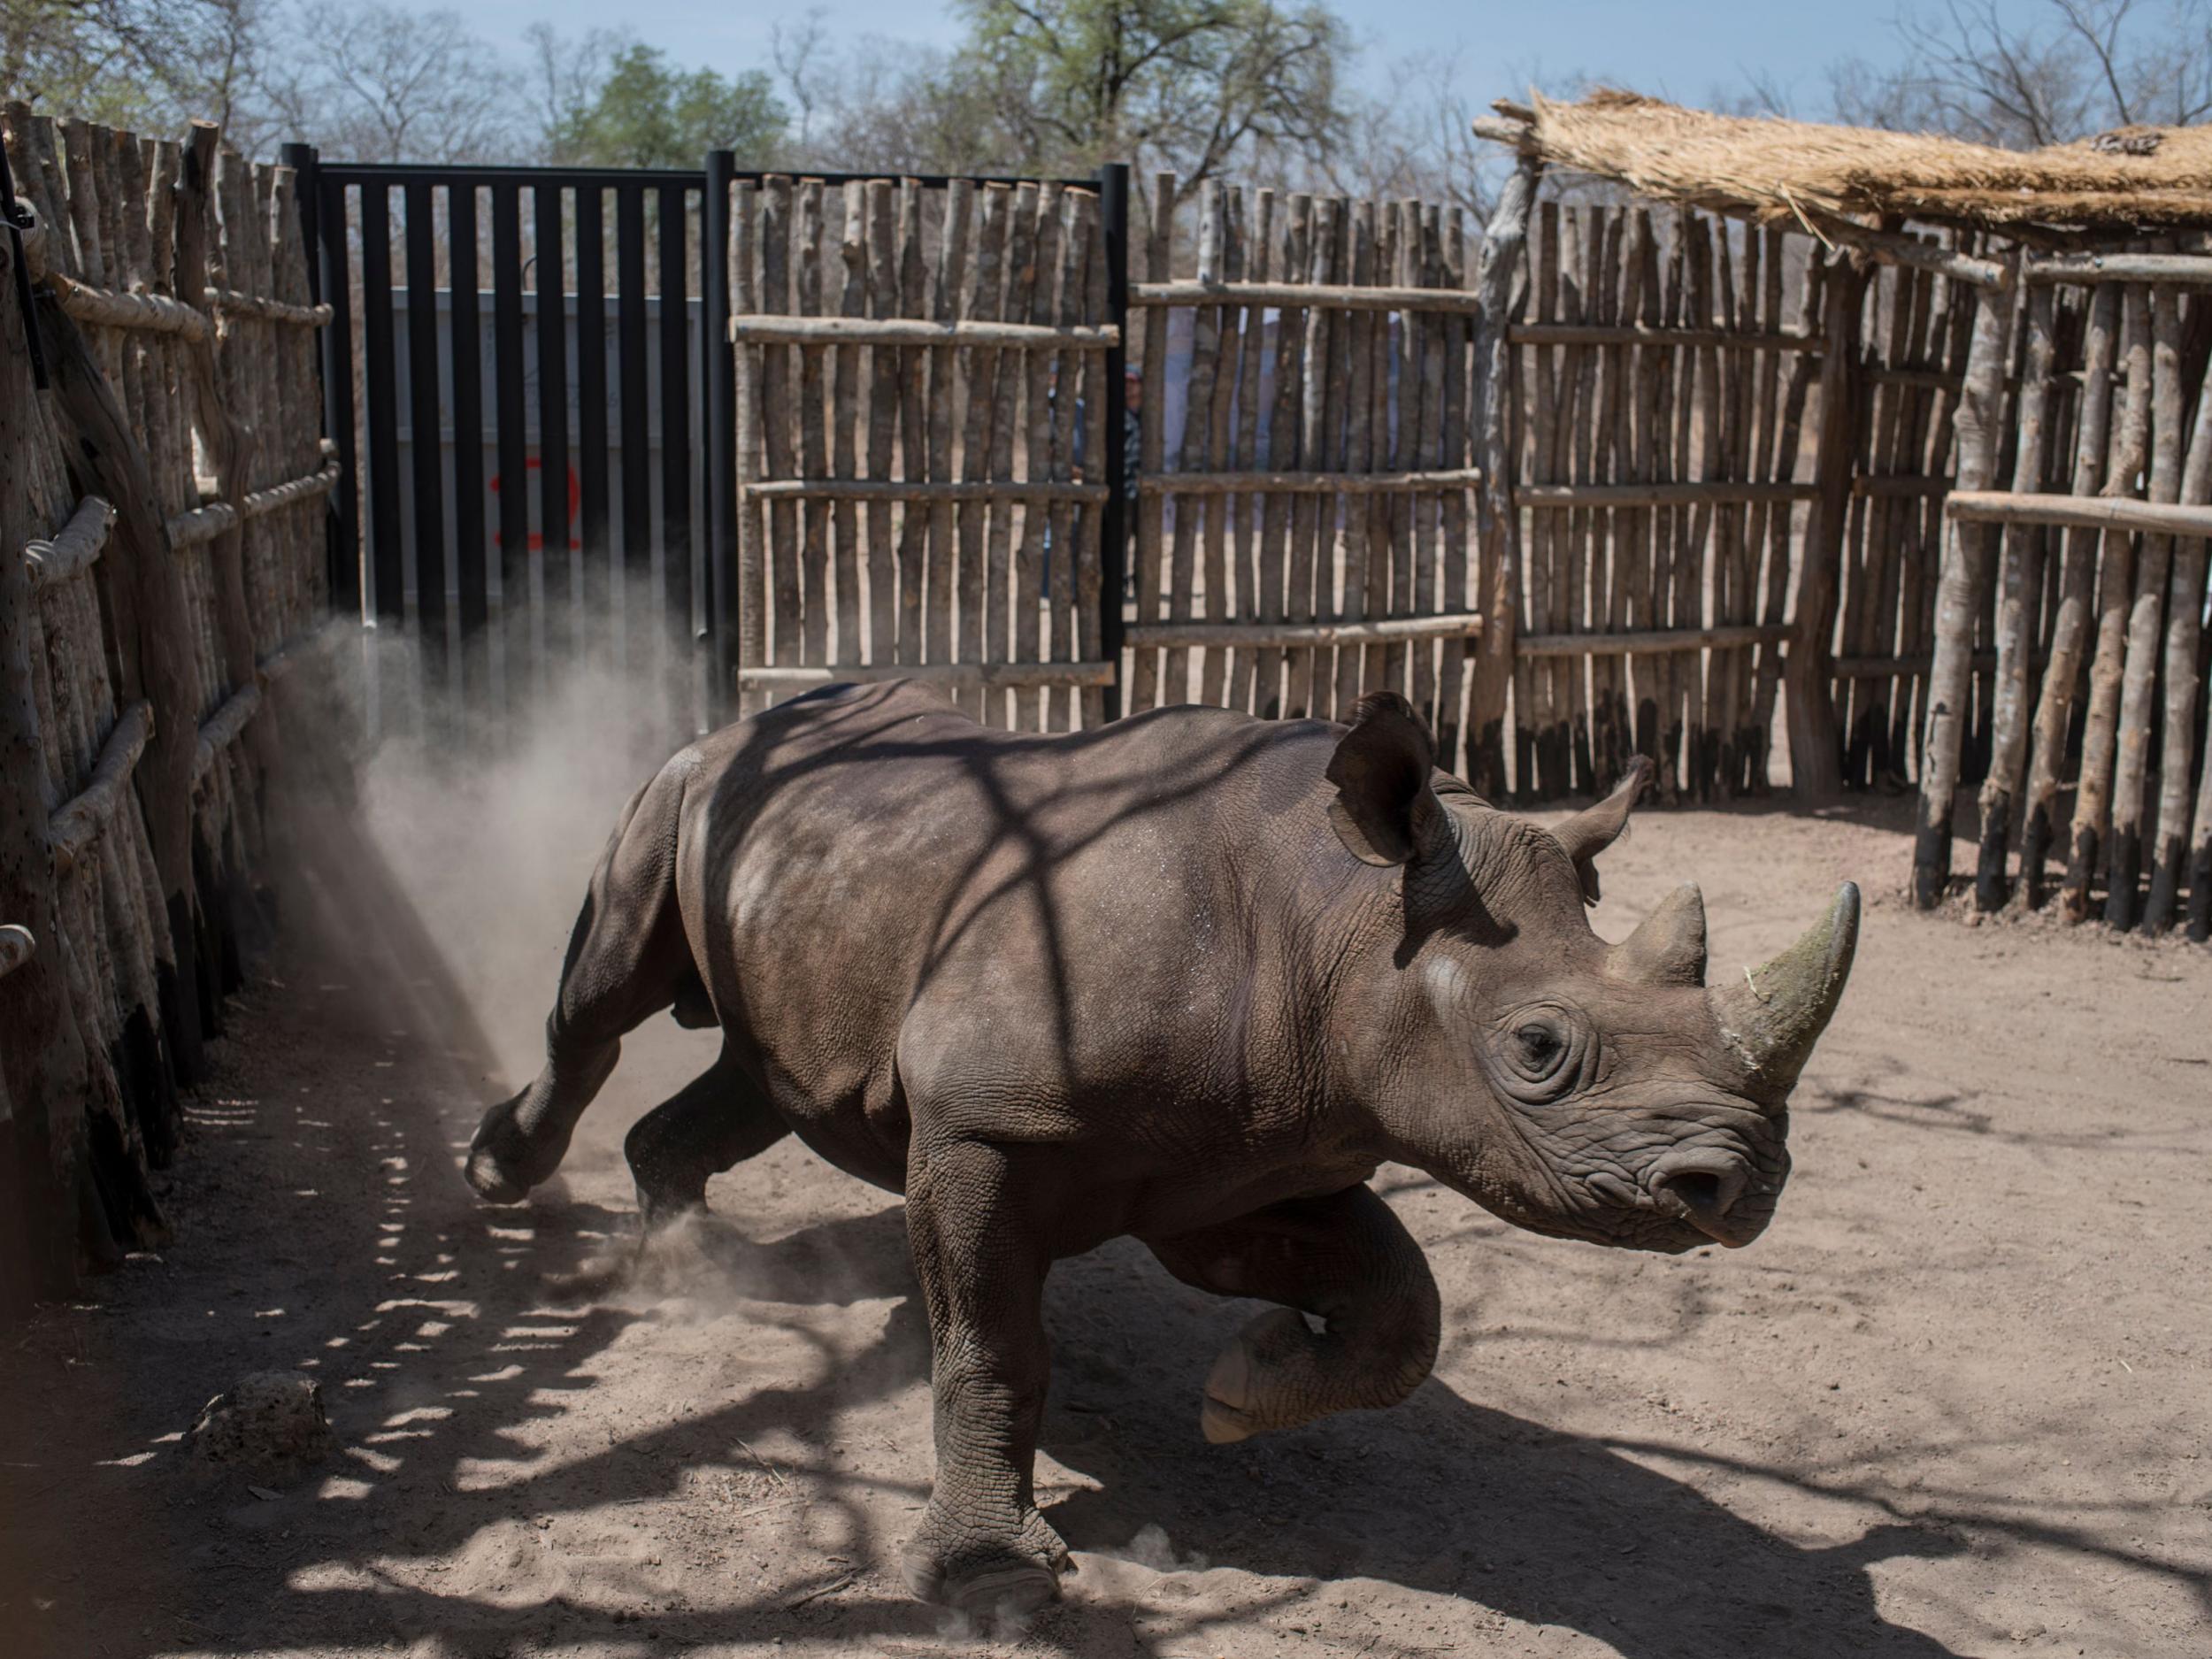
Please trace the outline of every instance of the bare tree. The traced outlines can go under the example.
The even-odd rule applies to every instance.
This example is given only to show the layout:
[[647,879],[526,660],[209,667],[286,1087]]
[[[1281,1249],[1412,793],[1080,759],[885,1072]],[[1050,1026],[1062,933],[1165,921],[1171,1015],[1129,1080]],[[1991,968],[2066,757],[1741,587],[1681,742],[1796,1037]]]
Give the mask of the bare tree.
[[1831,72],[1831,100],[1839,119],[1901,130],[1934,130],[2009,148],[2061,143],[2114,127],[2140,124],[2185,125],[2212,114],[2212,0],[2047,0],[2038,22],[2022,26],[2001,11],[1995,0],[1947,0],[1939,9],[1905,15],[1894,23],[1903,61],[1899,68],[1878,68],[1862,59],[1847,59]]
[[1466,209],[1478,225],[1487,219],[1497,180],[1511,161],[1497,146],[1474,137],[1472,124],[1488,108],[1475,98],[1462,53],[1403,59],[1393,65],[1386,77],[1387,96],[1347,99],[1339,138],[1317,157],[1307,178],[1294,166],[1278,182],[1316,183],[1337,193],[1375,199],[1408,196]]
[[1048,173],[1079,171],[1086,163],[1059,149],[1056,137],[1038,124],[1026,77],[975,59],[879,39],[867,39],[832,59],[823,73],[806,154],[849,169],[949,173],[1029,171]]
[[780,19],[771,26],[772,58],[797,119],[796,143],[802,154],[809,154],[815,115],[833,89],[836,71],[827,42],[825,10],[818,6],[810,9],[799,20]]
[[449,10],[415,13],[377,3],[364,5],[319,4],[303,12],[300,45],[284,70],[269,78],[269,95],[279,120],[293,134],[318,142],[326,153],[367,161],[461,162],[503,159],[526,152],[525,112],[511,73],[494,50],[467,30],[458,14]]

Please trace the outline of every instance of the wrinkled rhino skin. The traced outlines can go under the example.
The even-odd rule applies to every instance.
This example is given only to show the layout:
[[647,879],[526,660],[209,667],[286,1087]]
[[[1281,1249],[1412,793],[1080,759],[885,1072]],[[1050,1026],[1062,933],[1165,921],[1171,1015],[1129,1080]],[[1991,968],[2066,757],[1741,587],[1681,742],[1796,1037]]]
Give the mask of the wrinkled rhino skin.
[[1350,727],[1179,707],[1057,737],[986,730],[912,683],[827,687],[733,725],[681,751],[631,802],[595,873],[568,949],[540,1078],[484,1116],[466,1172],[486,1200],[512,1203],[552,1174],[627,1032],[662,1010],[725,1033],[718,1064],[633,1128],[626,1147],[649,1223],[703,1203],[706,1179],[791,1133],[840,1169],[906,1196],[910,1244],[932,1328],[937,1485],[904,1560],[916,1593],[971,1609],[1032,1606],[1055,1594],[1066,1549],[1033,1503],[1031,1468],[1049,1363],[1039,1310],[1051,1263],[1126,1233],[1194,1286],[1281,1303],[1233,1339],[1207,1379],[1200,1423],[1217,1442],[1402,1400],[1428,1374],[1438,1348],[1439,1296],[1419,1248],[1366,1181],[1385,1159],[1417,1166],[1513,1224],[1557,1236],[1653,1251],[1749,1242],[1769,1221],[1787,1171],[1786,1100],[1849,971],[1859,901],[1847,884],[1823,921],[1766,968],[1704,988],[1704,916],[1694,888],[1679,889],[1627,941],[1609,947],[1587,925],[1598,853],[1617,835],[1648,772],[1642,762],[1613,796],[1549,831],[1492,808],[1440,771],[1411,705],[1387,693],[1363,700]]

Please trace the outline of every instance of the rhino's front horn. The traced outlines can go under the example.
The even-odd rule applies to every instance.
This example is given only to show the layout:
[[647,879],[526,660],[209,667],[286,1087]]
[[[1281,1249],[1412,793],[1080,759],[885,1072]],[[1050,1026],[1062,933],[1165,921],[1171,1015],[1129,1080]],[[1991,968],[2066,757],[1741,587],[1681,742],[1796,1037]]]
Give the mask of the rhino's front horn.
[[1707,992],[1726,1043],[1754,1072],[1762,1091],[1778,1099],[1793,1087],[1839,1001],[1854,957],[1860,918],[1861,897],[1855,883],[1844,883],[1826,916],[1778,956],[1735,982],[1715,987]]

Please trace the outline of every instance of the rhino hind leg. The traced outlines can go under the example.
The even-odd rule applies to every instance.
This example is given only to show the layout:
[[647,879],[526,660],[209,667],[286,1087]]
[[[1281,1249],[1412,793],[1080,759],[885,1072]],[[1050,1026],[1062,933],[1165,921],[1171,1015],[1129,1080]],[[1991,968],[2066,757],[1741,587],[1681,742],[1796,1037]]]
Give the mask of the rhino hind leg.
[[[1259,1432],[1294,1427],[1340,1410],[1390,1407],[1407,1397],[1432,1371],[1441,1325],[1439,1294],[1421,1249],[1383,1200],[1363,1185],[1321,1197],[1286,1201],[1214,1227],[1148,1244],[1166,1268],[1182,1281],[1215,1293],[1277,1302],[1284,1306],[1252,1319],[1217,1358],[1205,1384],[1201,1416],[1205,1438],[1218,1444],[1240,1440]],[[1317,1333],[1309,1325],[1308,1314],[1324,1322]]]
[[649,1230],[657,1229],[687,1213],[704,1209],[707,1179],[766,1149],[790,1132],[787,1125],[763,1096],[726,1046],[714,1064],[679,1092],[641,1118],[626,1137],[625,1154],[634,1180],[641,1213]]
[[487,1110],[473,1139],[464,1173],[487,1202],[515,1203],[553,1174],[564,1157],[577,1122],[616,1067],[622,1037],[654,1014],[672,1007],[695,972],[674,894],[674,868],[678,818],[686,773],[672,764],[632,798],[595,872],[567,949],[554,1007],[548,1019],[546,1064],[526,1089]]

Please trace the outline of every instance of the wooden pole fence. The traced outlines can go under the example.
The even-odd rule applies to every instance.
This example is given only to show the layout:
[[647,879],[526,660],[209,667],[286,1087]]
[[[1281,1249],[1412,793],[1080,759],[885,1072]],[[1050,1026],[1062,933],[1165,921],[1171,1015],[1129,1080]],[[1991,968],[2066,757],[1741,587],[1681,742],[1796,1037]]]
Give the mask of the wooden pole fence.
[[1510,490],[1511,503],[1523,508],[1619,507],[1685,506],[1717,503],[1782,504],[1818,500],[1818,487],[1810,483],[1712,480],[1671,482],[1657,481],[1614,484],[1520,484]]
[[1644,630],[1623,633],[1524,634],[1516,639],[1516,654],[1530,657],[1612,657],[1724,649],[1787,641],[1793,631],[1787,626],[1740,624],[1688,629]]
[[923,346],[1010,349],[1041,351],[1068,349],[1103,351],[1119,342],[1119,330],[1110,326],[1083,325],[1057,326],[995,321],[760,315],[733,318],[731,326],[731,339],[738,344],[863,347]]
[[1225,647],[1245,649],[1362,645],[1472,638],[1481,634],[1485,619],[1475,614],[1442,615],[1330,622],[1171,622],[1131,626],[1126,636],[1132,643],[1159,648]]
[[1787,351],[1819,357],[1826,351],[1826,342],[1817,334],[1786,330],[1752,330],[1716,326],[1708,327],[1556,322],[1519,322],[1508,326],[1508,341],[1516,345],[1586,345],[1701,349],[1736,351]]
[[1191,280],[1132,283],[1129,298],[1132,307],[1190,307],[1227,305],[1336,311],[1480,314],[1480,299],[1476,294],[1444,288],[1348,285],[1327,282]]
[[2095,253],[2032,257],[2023,264],[2023,280],[2034,284],[2158,283],[2197,287],[2212,286],[2212,256],[2168,253]]
[[762,501],[808,499],[887,503],[972,502],[976,503],[1057,502],[1102,503],[1107,497],[1107,486],[1064,480],[999,480],[922,481],[889,479],[784,479],[755,480],[741,486],[741,495]]
[[[7,306],[0,332],[0,697],[12,738],[0,767],[0,910],[51,948],[11,960],[0,993],[0,1094],[32,1138],[0,1146],[0,1178],[23,1225],[0,1256],[0,1302],[67,1292],[81,1274],[165,1240],[168,1229],[146,1174],[174,1151],[181,1127],[176,1088],[204,1076],[204,1041],[219,1032],[269,844],[260,818],[272,736],[258,660],[281,658],[320,618],[331,574],[322,504],[338,473],[326,451],[315,333],[333,314],[311,291],[294,168],[248,164],[198,124],[180,141],[149,139],[9,104],[0,116],[28,224],[23,268],[39,298],[31,316]],[[35,341],[51,384],[35,388],[27,367]]]
[[2123,496],[2085,496],[1957,490],[1946,498],[1945,512],[1953,520],[1983,524],[2132,531],[2170,536],[2212,537],[2212,505],[2154,502]]
[[864,683],[905,679],[957,690],[1033,690],[1042,688],[1102,687],[1113,681],[1117,665],[1102,660],[1017,663],[851,664],[819,665],[741,667],[738,680],[745,687],[785,693],[841,682]]
[[1396,472],[1170,472],[1138,479],[1140,495],[1210,495],[1251,494],[1363,495],[1471,489],[1481,484],[1481,470],[1470,467]]

